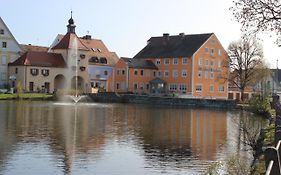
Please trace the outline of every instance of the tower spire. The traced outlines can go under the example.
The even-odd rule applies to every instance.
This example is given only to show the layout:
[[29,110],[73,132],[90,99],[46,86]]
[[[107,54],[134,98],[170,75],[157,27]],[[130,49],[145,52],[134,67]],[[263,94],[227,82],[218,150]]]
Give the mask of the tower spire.
[[75,29],[76,25],[75,26],[74,21],[72,17],[72,13],[73,13],[71,9],[71,17],[68,21],[67,29],[67,33],[75,33]]

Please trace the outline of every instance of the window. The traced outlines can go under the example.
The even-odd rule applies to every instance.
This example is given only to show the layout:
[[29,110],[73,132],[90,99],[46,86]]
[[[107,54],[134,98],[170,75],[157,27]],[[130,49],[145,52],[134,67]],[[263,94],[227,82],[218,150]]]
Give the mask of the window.
[[186,70],[182,70],[182,77],[187,77],[187,71]]
[[170,62],[169,58],[165,58],[164,61],[165,66],[166,65],[170,64]]
[[203,59],[201,58],[199,58],[198,63],[198,65],[202,65]]
[[34,91],[34,82],[29,82],[29,91],[32,92]]
[[116,89],[118,90],[120,88],[119,85],[120,87],[119,83],[116,83]]
[[220,85],[219,88],[219,92],[224,92],[224,85]]
[[158,71],[158,77],[161,77],[162,76],[162,72],[160,71]]
[[218,55],[221,55],[222,54],[220,48],[218,51]]
[[7,48],[7,42],[2,42],[2,48]]
[[209,49],[207,48],[205,48],[205,53],[208,53],[209,51]]
[[202,92],[202,85],[196,85],[196,92]]
[[120,71],[121,70],[117,69],[116,74],[119,75],[120,75]]
[[144,84],[142,83],[140,83],[140,90],[144,90]]
[[183,92],[186,92],[187,88],[186,90],[186,84],[180,84],[179,86],[179,90]]
[[49,74],[49,70],[45,69],[43,69],[42,68],[41,73],[43,76],[48,76]]
[[4,35],[4,29],[0,29],[0,34],[3,35]]
[[205,71],[205,79],[208,79],[208,71]]
[[211,61],[210,64],[210,66],[214,66],[214,61]]
[[18,68],[15,68],[15,74],[19,73],[18,72]]
[[164,74],[165,77],[169,77],[169,71],[165,71]]
[[138,84],[136,82],[134,85],[134,89],[137,90],[138,88]]
[[122,75],[125,75],[125,70],[123,69],[122,71]]
[[202,78],[202,71],[199,71],[198,73],[198,77],[201,78]]
[[134,75],[138,75],[138,70],[134,70]]
[[153,76],[156,77],[156,71],[153,71]]
[[173,60],[173,64],[176,65],[178,64],[178,58],[174,58]]
[[169,86],[169,90],[172,91],[176,91],[177,89],[177,84],[170,84]]
[[210,85],[210,90],[209,88],[210,92],[214,92],[214,85]]
[[91,48],[93,52],[96,52],[96,49],[95,48]]
[[209,64],[209,60],[207,58],[205,61],[205,65],[208,66]]
[[221,67],[222,65],[222,63],[219,59],[218,63],[218,67]]
[[99,61],[98,57],[92,57],[87,61],[90,63],[99,63]]
[[214,49],[211,49],[210,52],[211,55],[214,55]]
[[149,87],[149,84],[146,84],[146,88],[148,91]]
[[178,77],[178,71],[177,70],[173,70],[173,77]]
[[104,73],[104,75],[108,75],[108,71],[105,70]]
[[102,50],[98,48],[97,47],[98,52],[102,52]]
[[121,90],[125,90],[125,82],[121,82]]
[[185,57],[183,58],[182,59],[182,64],[185,65],[187,64],[187,58]]
[[85,54],[80,54],[80,58],[83,59],[86,57]]
[[161,64],[161,60],[160,59],[156,59],[156,65],[160,65]]
[[213,80],[214,76],[214,72],[211,71],[210,74],[210,78],[212,78]]
[[34,76],[38,75],[39,71],[38,69],[32,68],[34,69],[30,69],[31,74]]
[[7,78],[7,76],[6,72],[1,72],[1,78],[4,82]]
[[140,70],[140,75],[143,76],[144,74],[144,70]]
[[105,57],[101,57],[100,59],[100,63],[103,64],[107,64],[107,59]]

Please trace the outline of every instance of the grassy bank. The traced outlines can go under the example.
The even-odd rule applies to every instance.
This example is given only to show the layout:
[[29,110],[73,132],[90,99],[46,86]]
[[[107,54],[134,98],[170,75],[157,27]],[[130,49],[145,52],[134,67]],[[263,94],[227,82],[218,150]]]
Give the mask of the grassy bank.
[[43,99],[41,100],[48,99],[52,99],[53,97],[54,96],[49,94],[35,93],[23,93],[21,94],[0,94],[0,100],[4,100],[17,99]]

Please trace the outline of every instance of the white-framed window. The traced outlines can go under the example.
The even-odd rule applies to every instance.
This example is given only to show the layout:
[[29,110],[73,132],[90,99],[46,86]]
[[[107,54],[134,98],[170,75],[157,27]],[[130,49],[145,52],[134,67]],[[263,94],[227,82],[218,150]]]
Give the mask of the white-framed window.
[[222,63],[220,59],[218,62],[218,67],[221,67],[222,65]]
[[197,84],[195,90],[196,88],[196,92],[202,92],[203,88],[201,84]]
[[205,71],[205,79],[208,79],[208,76],[209,72],[207,71]]
[[173,70],[173,77],[178,77],[178,71],[177,70]]
[[205,61],[205,65],[208,66],[209,64],[209,60],[207,58]]
[[142,70],[144,69],[140,70],[140,75],[143,76],[144,76],[144,70]]
[[138,75],[138,70],[136,68],[134,71],[134,75]]
[[187,77],[187,70],[182,70],[182,77]]
[[6,65],[7,63],[7,58],[4,54],[1,58],[1,63],[2,65]]
[[205,51],[206,54],[207,52],[208,54],[209,50],[206,46]]
[[214,61],[212,59],[210,62],[210,66],[214,66]]
[[156,59],[156,63],[154,64],[159,65],[161,64],[161,60],[160,59]]
[[219,92],[224,92],[224,85],[219,85]]
[[198,62],[198,66],[199,64],[201,66],[203,63],[203,59],[201,58],[199,58]]
[[210,78],[212,78],[213,80],[214,76],[214,72],[212,70],[210,73]]
[[214,49],[210,49],[210,54],[213,55],[214,55],[215,50]]
[[210,90],[209,88],[210,92],[214,92],[214,85],[210,85]]
[[118,75],[120,75],[120,70],[118,68],[116,71],[117,76]]
[[177,84],[170,84],[169,86],[169,90],[172,91],[176,91],[177,89]]
[[117,91],[119,88],[120,90],[120,85],[117,81],[116,86]]
[[4,35],[4,29],[0,29],[0,35]]
[[7,48],[7,42],[2,42],[2,48]]
[[125,69],[122,69],[122,75],[125,75],[126,72]]
[[188,58],[184,57],[182,59],[182,64],[185,65],[187,64],[187,59]]
[[173,64],[176,65],[178,64],[178,58],[173,58]]
[[202,78],[202,71],[198,71],[198,77],[201,78]]
[[169,58],[165,58],[164,60],[164,64],[167,65],[171,64],[170,63],[170,59]]
[[134,83],[134,90],[137,90],[138,88],[138,84],[136,83]]
[[218,49],[218,55],[221,56],[222,52],[221,53],[221,49]]
[[169,77],[169,71],[166,70],[164,73],[165,78],[166,77]]
[[179,90],[182,92],[186,92],[187,88],[186,89],[186,84],[180,84],[179,86]]

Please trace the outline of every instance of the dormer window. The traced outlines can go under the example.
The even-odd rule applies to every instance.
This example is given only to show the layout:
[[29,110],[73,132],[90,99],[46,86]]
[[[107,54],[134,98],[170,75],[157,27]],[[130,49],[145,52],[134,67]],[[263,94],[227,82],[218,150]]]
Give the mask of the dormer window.
[[107,59],[105,57],[101,57],[100,59],[100,63],[103,64],[107,64]]
[[0,34],[3,35],[4,35],[4,29],[0,29]]
[[91,48],[93,52],[96,52],[96,49],[95,48]]
[[98,48],[98,50],[97,48],[98,52],[102,52],[101,49]]
[[42,68],[41,73],[43,76],[48,76],[49,74],[49,70],[45,69],[43,69]]
[[36,76],[38,75],[39,71],[38,69],[32,68],[34,69],[30,69],[30,71],[31,75]]
[[91,57],[88,62],[91,63],[99,63],[99,61],[98,57]]

